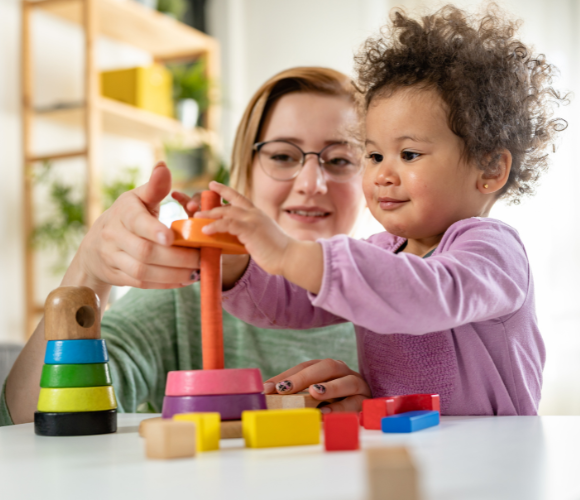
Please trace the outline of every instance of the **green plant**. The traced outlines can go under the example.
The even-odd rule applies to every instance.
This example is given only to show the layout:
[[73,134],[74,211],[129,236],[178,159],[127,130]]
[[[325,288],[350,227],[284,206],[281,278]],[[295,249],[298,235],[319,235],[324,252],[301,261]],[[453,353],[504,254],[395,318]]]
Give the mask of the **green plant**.
[[[52,270],[57,274],[62,272],[66,268],[70,256],[78,247],[86,231],[85,223],[86,203],[84,194],[79,196],[78,191],[75,187],[60,180],[52,173],[51,164],[47,162],[36,176],[36,183],[47,185],[52,215],[35,227],[31,240],[31,244],[34,248],[43,249],[55,248],[59,254],[59,258]],[[104,209],[108,209],[122,193],[135,188],[139,171],[138,168],[126,168],[119,177],[102,186],[103,202]]]
[[184,99],[194,99],[198,104],[200,113],[204,112],[210,106],[210,92],[212,83],[207,77],[205,61],[202,59],[192,64],[173,64],[168,66],[173,76],[173,96],[176,101]]
[[187,9],[187,4],[186,0],[158,0],[157,7],[158,11],[171,16],[178,20],[181,20],[184,14]]

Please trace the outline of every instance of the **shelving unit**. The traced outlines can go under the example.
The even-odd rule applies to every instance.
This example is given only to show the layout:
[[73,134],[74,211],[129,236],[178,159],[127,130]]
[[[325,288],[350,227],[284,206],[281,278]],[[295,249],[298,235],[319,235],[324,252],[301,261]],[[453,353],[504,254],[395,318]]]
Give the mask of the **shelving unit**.
[[[189,147],[205,144],[216,145],[219,108],[213,103],[205,114],[204,128],[186,129],[176,120],[151,113],[101,96],[99,89],[99,70],[96,66],[96,42],[99,36],[105,36],[149,52],[157,62],[184,61],[205,58],[208,77],[213,81],[218,80],[219,62],[219,45],[213,38],[177,21],[130,0],[22,0],[22,99],[24,175],[23,184],[23,210],[25,245],[25,272],[26,336],[32,334],[43,306],[35,304],[35,271],[34,252],[29,243],[34,229],[32,165],[37,162],[79,157],[86,158],[86,172],[87,220],[89,227],[101,214],[99,172],[99,146],[101,134],[108,133],[148,142],[160,153],[164,141],[173,141]],[[46,110],[35,110],[33,91],[33,68],[31,50],[31,15],[36,10],[40,10],[81,26],[85,35],[84,102],[61,108]],[[32,124],[35,119],[49,120],[62,125],[82,127],[85,133],[85,147],[75,151],[63,151],[48,155],[36,155],[32,150]],[[214,95],[211,100],[215,103],[218,97]]]

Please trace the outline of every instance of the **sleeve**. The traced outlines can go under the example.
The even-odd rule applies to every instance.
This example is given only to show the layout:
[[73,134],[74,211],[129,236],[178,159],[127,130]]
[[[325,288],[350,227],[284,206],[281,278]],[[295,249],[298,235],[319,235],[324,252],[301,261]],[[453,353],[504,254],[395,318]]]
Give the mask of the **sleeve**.
[[2,388],[0,396],[0,427],[9,425],[13,425],[13,422],[7,406],[6,401],[5,392],[6,382],[4,382]]
[[146,290],[132,289],[106,312],[102,321],[102,338],[106,339],[109,356],[109,365],[118,403],[119,412],[136,412],[140,404],[147,403],[156,411],[160,412],[165,388],[166,374],[169,370],[177,369],[177,362],[175,296],[172,290]]
[[289,282],[282,277],[268,274],[263,270],[251,259],[248,268],[242,277],[233,288],[222,295],[224,309],[231,314],[247,323],[261,328],[276,329],[286,328],[291,329],[306,329],[323,327],[346,321],[339,316],[313,306],[308,296],[307,291]]
[[514,313],[523,305],[529,285],[529,267],[524,248],[515,230],[499,221],[491,222],[476,217],[454,224],[444,236],[435,255],[425,259],[406,253],[395,254],[368,241],[361,241],[339,236],[323,241],[325,269],[321,291],[317,296],[309,294],[312,304],[334,314],[338,314],[356,324],[378,333],[395,333],[420,334],[453,328],[467,323],[497,319]]

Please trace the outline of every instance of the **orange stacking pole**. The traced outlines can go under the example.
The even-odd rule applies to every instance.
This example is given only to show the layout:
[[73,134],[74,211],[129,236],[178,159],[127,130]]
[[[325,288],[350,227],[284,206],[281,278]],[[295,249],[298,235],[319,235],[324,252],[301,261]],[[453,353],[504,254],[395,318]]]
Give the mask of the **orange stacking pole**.
[[[200,271],[201,291],[201,315],[202,337],[202,351],[203,369],[224,369],[224,363],[222,307],[221,248],[203,247],[200,249],[201,255]],[[201,199],[201,210],[209,210],[221,205],[220,198],[217,193],[210,191],[203,191]]]

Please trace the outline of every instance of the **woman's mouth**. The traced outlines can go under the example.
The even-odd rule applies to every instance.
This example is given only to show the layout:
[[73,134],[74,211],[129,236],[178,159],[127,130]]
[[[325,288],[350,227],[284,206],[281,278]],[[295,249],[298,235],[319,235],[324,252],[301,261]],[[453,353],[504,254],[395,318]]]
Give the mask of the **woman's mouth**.
[[288,214],[288,216],[294,220],[305,223],[313,223],[318,222],[327,218],[331,215],[331,212],[319,207],[290,207],[283,210]]
[[399,208],[410,200],[400,200],[387,197],[378,198],[379,205],[382,210],[393,210]]

